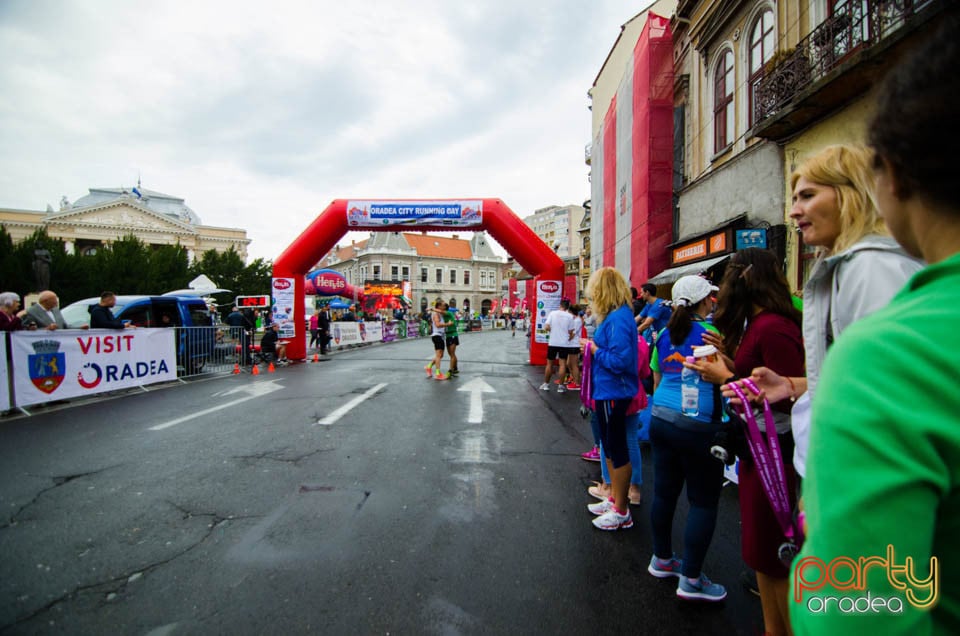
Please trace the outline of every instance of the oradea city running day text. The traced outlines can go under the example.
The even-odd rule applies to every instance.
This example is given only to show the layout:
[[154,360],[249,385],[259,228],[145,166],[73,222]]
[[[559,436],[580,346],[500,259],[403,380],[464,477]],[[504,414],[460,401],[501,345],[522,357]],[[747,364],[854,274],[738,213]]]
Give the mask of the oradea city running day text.
[[[929,575],[924,578],[918,578],[916,564],[912,557],[906,557],[901,565],[897,563],[893,546],[888,544],[886,556],[861,556],[856,559],[840,555],[828,562],[814,556],[808,556],[798,560],[795,567],[793,601],[804,604],[811,614],[838,612],[845,614],[903,614],[908,605],[927,612],[934,607],[939,599],[939,563],[936,556],[929,559]],[[903,594],[873,595],[868,588],[867,572],[875,569],[885,572],[889,586]],[[825,588],[843,593],[853,591],[865,593],[861,595],[832,595],[824,593],[809,594],[805,597],[803,592],[826,592]]]
[[[78,382],[83,388],[90,389],[96,387],[102,382],[109,383],[141,378],[170,373],[165,359],[131,362],[127,361],[114,364],[99,364],[95,362],[84,362],[78,375]],[[117,334],[119,335],[77,337],[82,355],[113,355],[133,352],[132,344],[134,339],[133,334]],[[86,376],[93,376],[89,381]]]

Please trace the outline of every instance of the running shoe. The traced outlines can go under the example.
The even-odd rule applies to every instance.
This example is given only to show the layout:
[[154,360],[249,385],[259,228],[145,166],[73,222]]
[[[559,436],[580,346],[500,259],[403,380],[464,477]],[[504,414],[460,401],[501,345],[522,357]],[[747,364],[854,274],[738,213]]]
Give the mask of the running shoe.
[[427,377],[429,378],[433,376],[433,362],[432,362],[427,365],[423,368],[426,372]]
[[656,555],[652,555],[648,568],[648,572],[655,577],[660,578],[677,577],[681,577],[681,569],[682,563],[674,554],[667,564],[661,564]]
[[612,505],[609,511],[595,518],[592,522],[595,527],[602,530],[611,531],[621,529],[627,529],[633,526],[632,518],[629,510],[624,514],[620,514]]
[[565,386],[561,384],[562,385],[558,385],[557,390],[558,393],[565,393],[567,390]]
[[458,376],[459,374],[459,370],[457,369],[450,369],[448,372],[449,375],[454,376]]
[[581,385],[572,382],[566,385],[566,389],[578,391],[581,389]]
[[550,389],[550,385],[547,383],[543,383],[539,388],[539,390],[544,391],[549,391]]
[[600,462],[600,453],[598,447],[594,447],[589,451],[580,454],[582,460],[593,462]]
[[435,374],[433,379],[439,381],[444,380],[448,380],[450,376],[448,375],[444,375],[441,371],[440,373],[439,371]]
[[614,505],[613,501],[609,499],[606,499],[600,502],[587,505],[587,509],[593,514],[599,516],[605,514],[614,509]]
[[702,600],[714,602],[723,600],[726,596],[726,591],[724,586],[711,582],[707,576],[701,572],[698,582],[693,584],[688,577],[681,575],[676,592],[677,596],[689,600]]

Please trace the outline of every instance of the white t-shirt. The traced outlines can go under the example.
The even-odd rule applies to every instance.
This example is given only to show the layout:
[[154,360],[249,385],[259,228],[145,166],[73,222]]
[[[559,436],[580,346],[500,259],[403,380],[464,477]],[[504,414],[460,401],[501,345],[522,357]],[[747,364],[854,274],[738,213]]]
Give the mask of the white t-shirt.
[[545,324],[550,326],[548,342],[548,346],[555,347],[571,347],[570,331],[574,328],[573,321],[573,317],[567,310],[559,309],[551,312],[548,316]]
[[583,328],[583,321],[581,317],[577,316],[573,316],[573,327],[574,333],[570,346],[579,348],[580,340]]

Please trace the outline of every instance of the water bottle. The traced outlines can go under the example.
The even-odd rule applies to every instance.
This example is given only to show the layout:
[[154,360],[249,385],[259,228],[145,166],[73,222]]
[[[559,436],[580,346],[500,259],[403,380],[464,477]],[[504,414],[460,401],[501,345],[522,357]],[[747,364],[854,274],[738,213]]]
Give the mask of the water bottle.
[[[684,367],[681,373],[681,412],[686,416],[691,417],[695,417],[699,415],[699,387],[701,380],[700,374],[695,370]],[[695,359],[691,356],[686,358],[687,363],[693,363]]]

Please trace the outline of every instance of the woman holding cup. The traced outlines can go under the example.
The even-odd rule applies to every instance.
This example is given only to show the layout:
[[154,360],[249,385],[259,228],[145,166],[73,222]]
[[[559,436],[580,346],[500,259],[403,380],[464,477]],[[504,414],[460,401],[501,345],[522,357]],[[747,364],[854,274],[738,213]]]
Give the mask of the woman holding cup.
[[[718,295],[718,306],[713,322],[723,335],[720,347],[732,357],[732,368],[724,361],[700,361],[687,366],[697,370],[706,381],[725,385],[737,376],[746,377],[757,367],[766,367],[785,377],[804,375],[804,352],[801,330],[801,315],[793,305],[789,288],[777,258],[771,251],[752,248],[733,253],[727,266]],[[789,568],[778,557],[778,548],[788,541],[766,493],[754,459],[750,453],[741,453],[738,477],[742,535],[741,545],[744,562],[756,572],[764,618],[765,633],[773,635],[787,634],[789,622],[787,600]],[[796,501],[796,474],[792,466],[793,444],[790,423],[791,400],[785,399],[772,405],[786,481],[787,493],[791,511]],[[765,432],[762,416],[758,421],[761,432]]]

